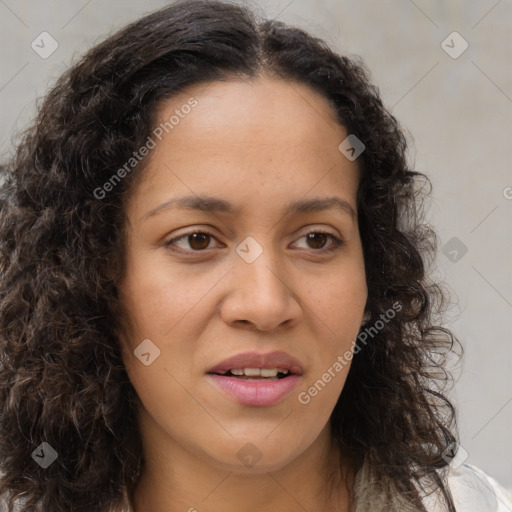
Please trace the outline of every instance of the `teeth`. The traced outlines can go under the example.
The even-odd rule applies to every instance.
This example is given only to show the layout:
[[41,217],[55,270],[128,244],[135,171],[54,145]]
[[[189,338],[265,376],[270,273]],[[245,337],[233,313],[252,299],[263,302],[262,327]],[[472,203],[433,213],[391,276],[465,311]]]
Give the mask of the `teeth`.
[[252,377],[261,375],[261,370],[258,368],[246,368],[242,371],[245,375],[246,376]]
[[[246,368],[242,369],[231,369],[230,372],[235,376],[240,376],[244,375],[248,377],[259,377],[257,376],[266,377],[276,377],[278,373],[285,375],[289,374],[289,371],[275,368]],[[218,372],[224,374],[228,372]]]
[[261,369],[260,371],[260,375],[263,377],[276,377],[278,373],[278,369],[274,368],[270,369]]

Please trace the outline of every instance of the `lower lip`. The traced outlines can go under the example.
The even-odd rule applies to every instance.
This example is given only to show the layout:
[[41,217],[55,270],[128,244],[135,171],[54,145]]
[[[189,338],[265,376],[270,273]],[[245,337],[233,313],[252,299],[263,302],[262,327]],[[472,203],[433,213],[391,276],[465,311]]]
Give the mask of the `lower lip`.
[[296,375],[292,375],[285,378],[273,380],[259,380],[249,381],[237,378],[224,376],[215,374],[207,374],[212,382],[228,395],[244,405],[257,406],[270,406],[280,402],[289,396],[300,380],[300,376]]

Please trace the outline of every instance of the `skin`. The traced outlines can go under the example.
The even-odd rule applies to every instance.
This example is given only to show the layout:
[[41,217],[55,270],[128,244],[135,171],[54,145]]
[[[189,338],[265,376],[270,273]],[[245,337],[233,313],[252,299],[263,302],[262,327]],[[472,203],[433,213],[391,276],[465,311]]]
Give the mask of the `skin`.
[[[348,512],[350,503],[347,488],[353,476],[352,466],[339,455],[330,432],[329,417],[343,388],[350,362],[306,405],[298,401],[298,394],[309,389],[352,346],[362,324],[367,295],[363,253],[356,217],[336,208],[291,215],[282,214],[289,201],[336,196],[346,201],[357,214],[356,196],[359,178],[357,161],[349,161],[337,148],[349,133],[336,122],[335,114],[325,98],[307,86],[264,76],[248,81],[235,80],[194,86],[159,105],[157,122],[165,121],[192,96],[199,102],[150,152],[144,175],[126,201],[126,273],[119,287],[122,303],[133,328],[130,335],[120,335],[124,363],[141,402],[139,422],[147,466],[134,493],[136,512],[212,511],[323,511],[329,507]],[[244,406],[213,387],[204,374],[213,366],[231,356],[248,351],[265,353],[280,349],[300,360],[304,371],[296,390],[282,402],[268,407]],[[173,206],[147,218],[147,213],[170,199],[187,195],[214,196],[230,202],[239,210],[236,214],[182,209]],[[253,237],[264,250],[254,262],[248,264],[235,250],[247,236]],[[147,367],[133,353],[143,339],[149,339],[160,349],[160,355]],[[249,442],[261,457],[251,468],[243,464],[237,454]],[[321,234],[311,241],[305,236],[320,229],[344,240],[344,244],[332,252],[325,252],[334,242]],[[166,247],[168,241],[196,230],[213,235],[199,240],[187,236]]]

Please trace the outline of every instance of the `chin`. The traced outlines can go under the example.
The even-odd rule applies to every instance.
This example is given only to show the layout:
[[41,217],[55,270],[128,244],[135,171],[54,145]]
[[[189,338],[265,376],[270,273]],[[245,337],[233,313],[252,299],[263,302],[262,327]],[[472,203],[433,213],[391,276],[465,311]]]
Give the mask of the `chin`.
[[[279,444],[280,449],[276,448],[275,443],[265,442],[263,440],[254,442],[243,440],[231,439],[224,449],[212,453],[211,450],[207,450],[207,455],[216,467],[217,466],[220,470],[240,474],[260,474],[277,471],[283,468],[289,464],[300,454],[296,446],[285,446],[282,440]],[[220,447],[220,443],[215,446]]]
[[245,460],[241,461],[235,453],[233,457],[229,458],[223,457],[221,460],[217,459],[217,464],[222,470],[241,475],[255,475],[278,471],[284,468],[294,460],[295,456],[288,454],[284,455],[281,457],[275,455],[275,454],[270,457],[261,454],[261,458],[256,458],[252,461]]

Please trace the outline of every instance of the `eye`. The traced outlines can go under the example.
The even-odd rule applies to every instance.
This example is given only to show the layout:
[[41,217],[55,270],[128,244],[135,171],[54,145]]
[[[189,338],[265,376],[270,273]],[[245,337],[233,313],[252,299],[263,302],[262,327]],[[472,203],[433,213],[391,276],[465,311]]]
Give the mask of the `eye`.
[[[169,240],[165,245],[168,247],[175,246],[186,252],[202,252],[209,248],[211,239],[216,239],[212,234],[204,231],[194,231]],[[305,238],[307,243],[311,245],[305,249],[312,249],[316,252],[333,252],[345,243],[340,239],[331,233],[317,229],[301,236],[298,240]],[[328,248],[324,248],[327,240],[331,240],[331,244]],[[183,242],[190,247],[183,247],[178,244]]]
[[[170,240],[164,245],[168,246],[177,245],[178,246],[177,242],[182,241],[188,242],[191,249],[195,252],[200,252],[208,248],[209,243],[211,238],[215,238],[210,233],[201,231],[196,231],[184,234],[180,236]],[[185,250],[188,250],[188,248],[181,248]]]
[[[301,236],[299,239],[305,238],[307,243],[312,244],[312,246],[305,248],[311,248],[318,252],[332,252],[336,250],[345,243],[342,240],[331,233],[323,230],[315,229],[317,230],[312,231]],[[332,244],[328,248],[324,248],[325,244],[330,239]]]

